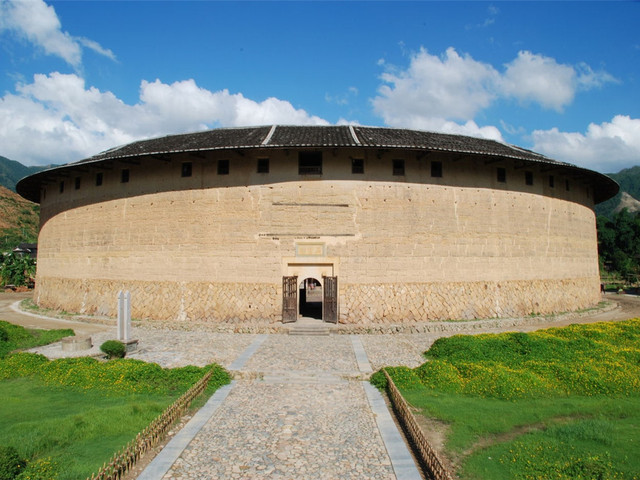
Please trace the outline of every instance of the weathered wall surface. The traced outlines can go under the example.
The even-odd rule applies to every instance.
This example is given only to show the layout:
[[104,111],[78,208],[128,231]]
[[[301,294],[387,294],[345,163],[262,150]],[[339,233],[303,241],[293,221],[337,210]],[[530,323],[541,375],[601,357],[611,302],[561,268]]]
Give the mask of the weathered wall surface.
[[587,307],[599,302],[599,277],[594,213],[589,205],[589,192],[577,187],[567,190],[563,179],[556,179],[557,188],[550,191],[546,174],[536,173],[534,185],[525,187],[521,171],[510,169],[507,184],[495,183],[494,167],[466,160],[444,165],[443,178],[428,178],[428,164],[408,155],[406,176],[392,176],[389,163],[393,157],[367,158],[365,176],[351,175],[349,156],[326,155],[322,177],[299,177],[296,163],[284,153],[272,154],[269,176],[255,174],[255,159],[245,158],[232,163],[229,175],[217,175],[214,161],[195,163],[193,178],[179,178],[180,162],[132,167],[130,183],[120,184],[117,168],[99,188],[92,185],[92,173],[82,178],[79,190],[51,188],[42,204],[43,220],[40,232],[36,300],[40,305],[80,312],[115,315],[116,291],[128,288],[132,293],[132,316],[139,318],[221,321],[278,321],[281,313],[282,277],[291,274],[291,262],[312,265],[330,262],[339,278],[341,322],[349,323],[395,322],[518,315],[564,311]]

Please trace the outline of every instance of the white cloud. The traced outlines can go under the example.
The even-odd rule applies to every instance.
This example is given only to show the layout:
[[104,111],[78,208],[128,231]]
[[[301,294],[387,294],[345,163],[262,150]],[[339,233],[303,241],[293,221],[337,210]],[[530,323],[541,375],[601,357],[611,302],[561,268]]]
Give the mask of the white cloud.
[[520,51],[516,59],[506,65],[506,70],[499,83],[502,95],[514,97],[523,102],[533,101],[538,103],[547,109],[554,109],[558,111],[573,101],[576,88],[576,72],[572,66],[558,64],[554,59],[526,51]]
[[599,125],[591,123],[585,133],[573,132],[562,132],[555,128],[548,130],[537,130],[533,132],[534,150],[556,159],[565,161],[605,173],[616,172],[623,168],[640,163],[640,119],[635,119],[628,116],[618,115],[609,122],[605,122]]
[[6,93],[0,100],[0,142],[2,155],[28,164],[62,163],[87,157],[100,151],[138,139],[221,126],[241,126],[275,124],[306,124],[327,125],[326,121],[294,107],[289,102],[273,98],[258,102],[225,90],[214,92],[201,88],[192,79],[165,85],[159,80],[141,82],[139,102],[129,106],[110,92],[103,92],[94,87],[87,87],[84,80],[76,74],[61,74],[56,72],[49,75],[35,75],[32,83],[16,85],[16,93]]
[[40,48],[47,54],[57,56],[77,69],[81,64],[83,46],[89,48],[102,55],[115,60],[115,55],[111,51],[100,46],[97,42],[84,38],[75,38],[61,28],[61,24],[53,6],[49,6],[42,0],[0,0],[0,30],[10,30],[25,38],[30,42]]
[[358,88],[352,86],[347,89],[345,93],[334,95],[325,92],[325,101],[328,103],[332,103],[341,106],[345,106],[350,104],[353,99],[357,98],[359,92]]
[[584,62],[576,67],[558,63],[555,59],[526,51],[519,52],[517,57],[506,65],[502,73],[489,64],[477,61],[470,56],[458,54],[454,48],[449,48],[442,57],[430,54],[424,49],[411,56],[409,65],[404,71],[382,61],[377,63],[385,69],[381,77],[383,84],[379,87],[377,96],[371,100],[375,113],[381,117],[387,125],[441,131],[455,131],[496,139],[499,132],[496,127],[479,127],[474,121],[476,116],[500,98],[512,98],[522,103],[536,103],[547,109],[559,111],[572,102],[578,89],[588,90],[616,80],[605,72],[595,72]]
[[578,73],[577,80],[578,87],[582,90],[588,90],[594,88],[600,88],[606,83],[621,83],[616,78],[604,71],[594,72],[589,65],[583,62],[576,67]]
[[416,119],[441,118],[463,120],[471,120],[477,112],[489,106],[495,97],[492,87],[496,80],[497,73],[490,65],[475,61],[469,56],[460,56],[453,48],[449,48],[442,58],[429,54],[424,48],[411,57],[411,61],[407,70],[397,72],[390,70],[382,74],[381,78],[385,84],[379,87],[378,96],[373,99],[374,110],[389,125],[399,125],[406,122],[407,116]]
[[77,37],[77,42],[84,47],[92,50],[95,52],[112,60],[115,61],[117,60],[114,52],[101,46],[100,44],[90,39],[83,37]]

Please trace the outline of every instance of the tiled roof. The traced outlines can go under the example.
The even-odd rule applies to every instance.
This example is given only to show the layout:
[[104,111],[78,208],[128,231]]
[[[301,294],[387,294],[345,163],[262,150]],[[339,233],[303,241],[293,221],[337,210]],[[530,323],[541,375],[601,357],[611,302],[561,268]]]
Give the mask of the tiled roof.
[[360,146],[372,148],[403,148],[480,154],[561,164],[561,163],[530,151],[491,140],[463,136],[411,130],[353,126],[265,126],[259,127],[218,129],[201,132],[169,136],[147,140],[143,140],[111,149],[77,163],[82,163],[144,155],[156,155],[183,152],[228,149],[306,147],[353,147]]
[[40,184],[48,177],[85,164],[98,164],[109,160],[128,159],[143,156],[159,156],[187,152],[201,152],[226,149],[241,150],[245,149],[349,147],[437,151],[484,156],[497,159],[509,159],[546,164],[571,170],[576,174],[587,177],[596,187],[596,203],[616,195],[619,186],[606,176],[571,164],[560,162],[531,151],[496,141],[465,136],[401,129],[355,126],[260,126],[258,127],[225,128],[138,141],[108,150],[83,160],[40,172],[21,180],[16,187],[19,194],[33,201],[39,201]]

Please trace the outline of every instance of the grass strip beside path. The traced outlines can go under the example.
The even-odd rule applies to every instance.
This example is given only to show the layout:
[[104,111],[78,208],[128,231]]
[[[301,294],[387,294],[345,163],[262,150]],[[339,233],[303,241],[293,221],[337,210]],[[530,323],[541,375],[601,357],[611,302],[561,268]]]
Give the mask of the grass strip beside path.
[[[640,479],[640,319],[623,322],[576,325],[527,333],[510,333],[470,336],[461,335],[437,340],[425,356],[431,360],[415,369],[400,367],[386,369],[408,402],[429,418],[435,418],[448,424],[444,454],[458,467],[456,473],[463,479]],[[371,382],[381,384],[380,374],[375,374]]]
[[[52,361],[41,355],[28,353],[14,353],[0,358],[0,447],[14,447],[28,462],[26,470],[31,469],[34,475],[23,473],[17,480],[36,478],[71,480],[86,478],[99,469],[117,451],[130,441],[179,397],[208,372],[212,374],[204,393],[195,399],[192,405],[201,405],[221,386],[230,382],[229,373],[217,364],[200,367],[189,366],[165,370],[158,365],[133,359],[119,359],[103,362],[90,357],[57,359]],[[29,347],[34,340],[74,334],[65,331],[57,334],[39,333],[1,322],[0,326],[9,332],[8,338],[0,343],[11,343],[6,351]]]

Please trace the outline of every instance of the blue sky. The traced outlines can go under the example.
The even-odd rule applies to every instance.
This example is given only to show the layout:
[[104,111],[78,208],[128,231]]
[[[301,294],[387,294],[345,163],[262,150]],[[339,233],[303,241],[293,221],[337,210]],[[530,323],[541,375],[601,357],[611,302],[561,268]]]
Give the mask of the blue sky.
[[71,162],[137,139],[209,128],[272,124],[354,124],[411,128],[486,137],[529,148],[554,158],[603,172],[614,172],[640,163],[640,2],[342,2],[84,1],[0,0],[0,154],[30,165]]

